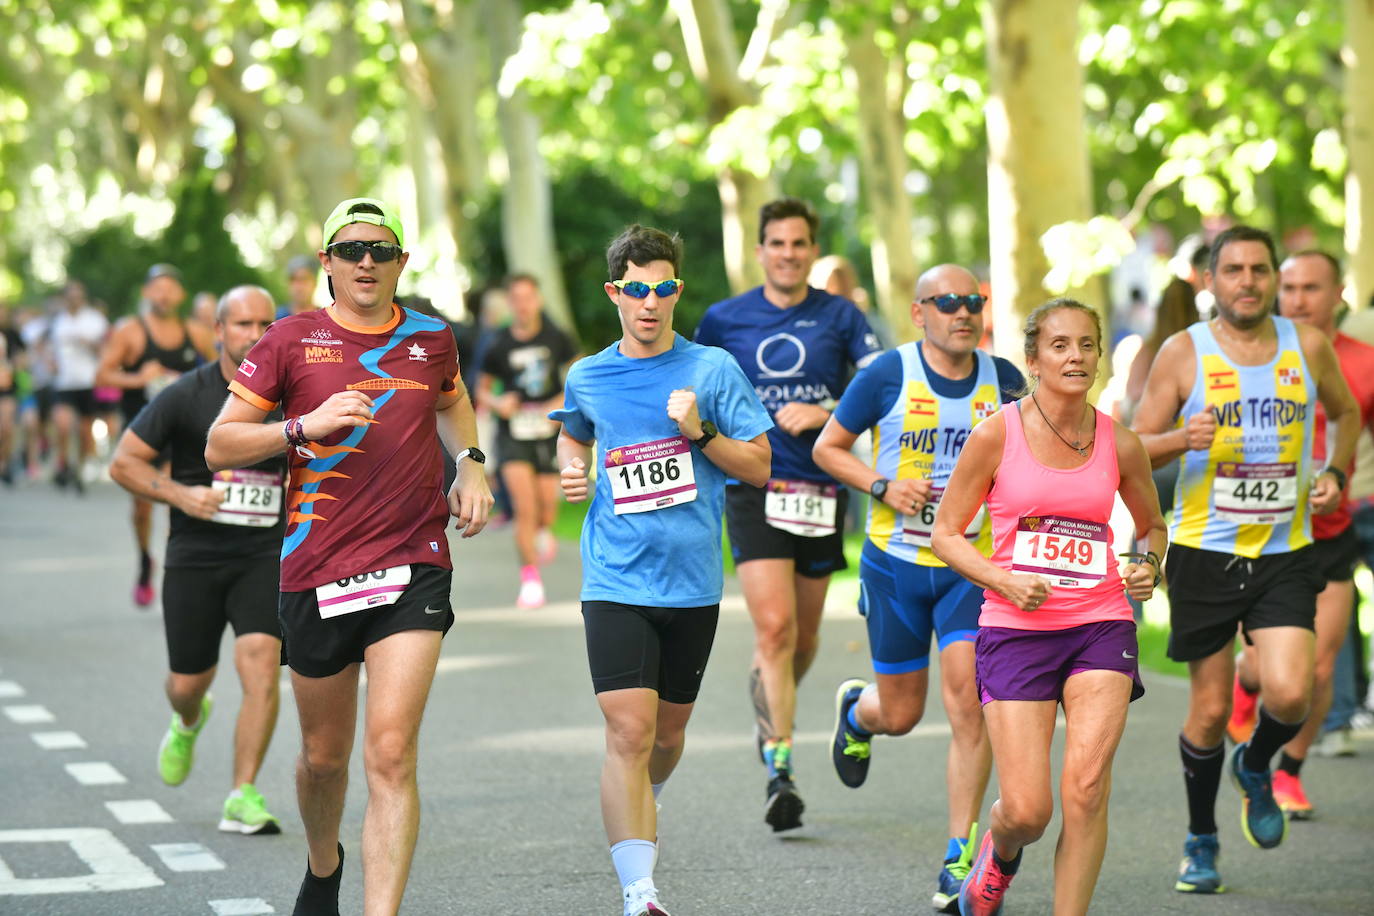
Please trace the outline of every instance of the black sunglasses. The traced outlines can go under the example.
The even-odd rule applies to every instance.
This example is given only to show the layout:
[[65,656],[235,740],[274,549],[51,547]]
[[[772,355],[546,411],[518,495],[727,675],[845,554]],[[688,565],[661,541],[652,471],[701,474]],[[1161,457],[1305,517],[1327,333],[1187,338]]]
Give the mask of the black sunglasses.
[[943,314],[955,314],[961,307],[966,307],[970,314],[980,314],[987,300],[984,296],[977,294],[966,295],[944,294],[943,295],[927,297],[917,301],[921,303],[931,303]]
[[326,247],[326,252],[349,262],[360,262],[367,254],[371,254],[375,262],[389,262],[399,257],[404,250],[398,245],[384,241],[365,241],[352,240],[333,243]]

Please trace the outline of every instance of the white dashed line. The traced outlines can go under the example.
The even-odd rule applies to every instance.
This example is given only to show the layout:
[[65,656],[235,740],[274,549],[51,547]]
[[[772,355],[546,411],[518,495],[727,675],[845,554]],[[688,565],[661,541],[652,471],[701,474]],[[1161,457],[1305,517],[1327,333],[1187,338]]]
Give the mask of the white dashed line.
[[6,680],[0,682],[0,698],[15,698],[25,696],[26,692],[17,682]]
[[134,800],[108,801],[104,805],[121,824],[171,823],[175,820],[156,801],[144,799]]
[[56,731],[54,732],[37,732],[30,734],[33,741],[41,748],[47,750],[85,749],[88,745],[77,733],[69,731]]
[[91,828],[0,831],[0,849],[7,844],[32,843],[66,843],[89,871],[73,875],[18,878],[0,861],[0,898],[18,895],[42,895],[120,891],[163,886],[164,882],[107,830]]
[[175,844],[154,844],[150,847],[162,860],[166,867],[176,872],[211,871],[226,869],[225,863],[202,845],[197,843],[177,843]]
[[65,768],[74,779],[79,783],[86,786],[124,784],[128,781],[117,769],[107,762],[66,763]]
[[3,711],[10,720],[18,724],[36,724],[49,723],[55,721],[54,715],[42,705],[16,705],[3,707]]
[[257,914],[269,914],[277,912],[266,901],[260,898],[233,898],[208,901],[211,911],[218,916],[257,916]]

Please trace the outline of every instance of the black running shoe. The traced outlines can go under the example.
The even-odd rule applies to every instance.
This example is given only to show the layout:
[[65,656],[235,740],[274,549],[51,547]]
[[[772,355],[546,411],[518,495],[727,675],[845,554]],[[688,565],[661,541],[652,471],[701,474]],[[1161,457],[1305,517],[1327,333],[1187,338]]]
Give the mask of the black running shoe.
[[849,711],[858,701],[868,682],[856,678],[847,680],[840,684],[836,693],[836,723],[832,746],[832,762],[841,781],[850,788],[857,788],[865,782],[869,768],[872,736],[860,739],[849,727]]
[[788,771],[782,770],[769,780],[766,792],[765,822],[771,826],[775,833],[798,828],[803,826],[801,816],[805,808],[804,802],[798,793]]
[[344,859],[344,849],[340,843],[338,847],[339,864],[334,873],[326,878],[317,877],[310,871],[308,858],[306,873],[302,883],[292,912],[294,916],[339,916],[338,898]]

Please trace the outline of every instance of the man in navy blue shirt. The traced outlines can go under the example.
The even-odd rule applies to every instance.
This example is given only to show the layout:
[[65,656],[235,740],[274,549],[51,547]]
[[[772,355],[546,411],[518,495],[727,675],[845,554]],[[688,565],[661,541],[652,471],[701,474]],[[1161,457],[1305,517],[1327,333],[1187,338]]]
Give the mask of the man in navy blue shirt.
[[882,350],[857,307],[849,300],[809,287],[806,279],[818,255],[816,214],[807,202],[784,197],[761,208],[757,256],[766,276],[762,286],[711,306],[696,332],[697,343],[726,348],[741,366],[776,425],[768,434],[773,456],[770,480],[763,489],[732,481],[727,488],[726,521],[735,563],[757,636],[750,680],[761,757],[768,769],[765,820],[776,832],[800,827],[804,806],[793,780],[791,745],[797,685],[817,652],[820,619],[831,573],[846,568],[841,537],[847,492],[812,461],[811,451],[819,431],[828,420],[852,367],[867,364]]

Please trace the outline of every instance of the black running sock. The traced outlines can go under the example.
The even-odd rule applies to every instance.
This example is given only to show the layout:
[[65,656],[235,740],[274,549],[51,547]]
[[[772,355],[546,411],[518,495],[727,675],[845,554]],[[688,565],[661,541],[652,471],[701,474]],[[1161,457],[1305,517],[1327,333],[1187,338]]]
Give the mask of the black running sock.
[[339,865],[332,875],[323,878],[315,876],[309,866],[308,856],[306,873],[299,890],[293,911],[293,916],[339,916],[338,897],[344,859],[344,848],[338,844]]
[[1286,773],[1294,777],[1298,777],[1305,762],[1305,758],[1294,758],[1286,752],[1281,752],[1280,759],[1277,769]]
[[1290,724],[1281,722],[1270,715],[1262,704],[1259,711],[1258,722],[1240,763],[1247,769],[1256,772],[1268,771],[1271,760],[1276,752],[1298,734],[1305,720]]
[[139,573],[138,582],[142,585],[147,585],[151,584],[152,572],[152,556],[146,551],[140,551],[139,566]]
[[1009,877],[1015,875],[1021,862],[1024,849],[1019,849],[1015,857],[1009,862],[1002,859],[997,853],[995,847],[992,850],[993,860],[1003,874]]
[[1225,757],[1223,743],[1211,748],[1197,748],[1180,733],[1179,746],[1182,761],[1189,812],[1189,833],[1196,835],[1216,834],[1215,808]]

